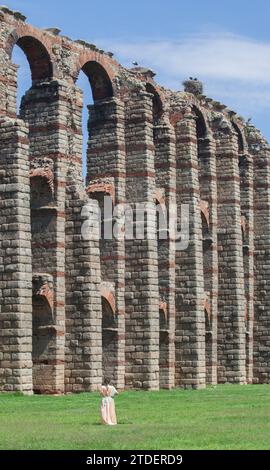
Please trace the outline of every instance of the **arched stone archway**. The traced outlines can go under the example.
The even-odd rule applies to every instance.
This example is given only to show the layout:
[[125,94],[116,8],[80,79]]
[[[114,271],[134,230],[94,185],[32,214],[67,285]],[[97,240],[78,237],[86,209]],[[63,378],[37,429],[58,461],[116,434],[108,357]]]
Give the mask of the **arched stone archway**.
[[33,37],[29,36],[24,36],[17,39],[16,45],[20,47],[25,54],[29,63],[31,74],[32,80],[35,81],[45,79],[52,79],[53,75],[53,67],[51,59],[49,54],[44,44],[37,39]]
[[15,46],[18,46],[24,53],[28,61],[30,67],[32,80],[34,81],[47,79],[52,79],[53,77],[54,67],[51,56],[51,51],[48,49],[45,38],[37,37],[33,29],[33,28],[25,26],[24,28],[12,31],[6,42],[5,50],[10,59],[12,58],[12,54]]
[[152,109],[153,115],[153,124],[157,124],[164,112],[164,108],[161,96],[154,85],[150,83],[146,83],[146,91],[151,94],[153,98],[152,97],[153,111]]
[[159,309],[159,388],[170,388],[169,383],[170,385],[169,370],[169,332],[168,311],[168,307],[166,302],[160,300]]
[[53,197],[52,186],[50,183],[49,176],[41,170],[34,173],[30,174],[30,178],[31,200],[31,209],[39,208],[50,205],[53,201]]
[[118,351],[117,347],[118,333],[115,316],[112,306],[106,298],[102,296],[102,367],[103,377],[108,377],[112,380],[116,381],[117,361],[117,357]]
[[33,391],[37,393],[50,393],[54,392],[54,375],[56,340],[56,331],[53,325],[53,318],[51,306],[46,296],[40,295],[33,295],[32,302],[33,309],[32,332],[32,350],[33,372]]
[[83,66],[81,70],[85,73],[89,80],[90,85],[92,89],[93,97],[94,101],[110,98],[113,96],[113,90],[112,83],[108,74],[104,67],[95,61],[87,61]]
[[[124,240],[120,240],[113,235],[116,219],[113,215],[113,211],[120,198],[125,187],[125,178],[121,175],[125,170],[125,154],[123,142],[124,138],[124,108],[120,99],[116,98],[113,81],[114,73],[97,55],[89,52],[80,57],[80,69],[88,78],[92,91],[93,103],[87,106],[88,119],[87,138],[87,158],[86,191],[89,197],[98,201],[101,219],[100,227],[101,229],[99,241],[101,277],[102,283],[113,285],[116,316],[115,325],[116,331],[109,330],[103,331],[103,343],[108,346],[113,358],[111,362],[106,354],[102,357],[108,366],[109,372],[114,375],[115,380],[119,387],[124,387],[124,362],[125,346],[124,292]],[[108,369],[104,362],[104,370]],[[118,331],[120,336],[118,341]]]

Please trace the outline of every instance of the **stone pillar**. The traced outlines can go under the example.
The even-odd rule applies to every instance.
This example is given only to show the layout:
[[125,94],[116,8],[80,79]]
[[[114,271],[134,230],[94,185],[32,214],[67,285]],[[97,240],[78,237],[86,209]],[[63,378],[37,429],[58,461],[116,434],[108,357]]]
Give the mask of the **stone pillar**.
[[92,220],[95,216],[95,209],[82,189],[81,185],[76,182],[76,177],[71,171],[68,176],[67,181],[66,222],[66,327],[65,388],[66,392],[96,391],[102,380],[101,308],[100,289],[101,278],[98,233],[96,239],[89,236],[82,237],[83,224],[86,223],[85,232],[87,236],[88,224],[87,219]]
[[205,340],[206,380],[207,384],[217,384],[217,308],[218,286],[218,264],[217,241],[217,188],[216,165],[216,148],[214,139],[210,136],[198,139],[199,176],[200,196],[200,204],[202,216],[204,219],[204,224],[202,224],[202,238],[203,260],[204,282],[204,306],[206,322]]
[[[157,240],[145,235],[143,239],[126,240],[126,350],[126,384],[128,388],[135,387],[155,390],[159,388],[159,303],[157,253]],[[152,111],[152,95],[139,90],[134,92],[128,96],[126,104],[125,136],[126,142],[126,199],[133,209],[136,203],[140,203],[146,209],[147,204],[151,203],[154,211],[155,183]],[[135,229],[134,219],[126,222]]]
[[[107,214],[103,214],[106,223],[111,224],[111,229],[116,229],[114,223],[118,221],[117,210],[116,206],[125,202],[125,143],[124,120],[124,105],[119,98],[111,98],[105,100],[97,101],[93,106],[89,106],[89,119],[88,166],[87,171],[88,193],[90,197],[95,198],[103,205],[104,197],[111,197],[112,205],[115,214],[109,221]],[[125,364],[125,242],[123,237],[118,238],[112,234],[112,239],[104,239],[104,233],[102,233],[100,243],[102,294],[110,297],[112,301],[114,320],[110,325],[105,324],[105,317],[103,323],[104,374],[109,375],[119,389],[124,388]],[[106,337],[110,337],[110,346],[106,346]],[[108,348],[107,354],[109,358],[104,357]]]
[[219,284],[218,313],[218,382],[245,383],[246,378],[245,365],[245,305],[241,226],[240,193],[237,142],[236,135],[228,125],[216,133],[217,153],[216,159],[217,165],[218,211],[218,278]]
[[[53,294],[51,313],[51,319],[48,325],[50,332],[51,338],[46,347],[46,351],[34,358],[34,389],[39,392],[48,393],[60,393],[64,391],[64,357],[65,335],[65,184],[68,144],[67,136],[70,130],[67,115],[64,111],[66,99],[66,88],[56,81],[36,82],[23,98],[21,108],[21,116],[29,126],[29,151],[32,189],[31,196],[32,253],[32,262],[33,276],[40,275],[41,278],[47,275],[52,276]],[[37,200],[36,188],[38,192],[47,173],[48,177],[46,181],[49,197]],[[34,179],[36,175],[40,180],[34,189]],[[38,335],[43,335],[42,329],[38,327]],[[33,311],[33,316],[40,314]]]
[[12,119],[16,119],[17,115],[17,106],[16,102],[17,92],[17,75],[18,67],[16,64],[12,64],[3,49],[0,46],[0,60],[1,64],[0,79],[0,115],[3,115]]
[[[170,232],[167,232],[167,239],[161,240],[158,239],[158,270],[159,286],[160,316],[165,315],[165,324],[163,325],[160,317],[160,342],[159,346],[160,350],[159,366],[160,388],[172,388],[175,384],[175,242],[170,236]],[[157,125],[154,126],[155,160],[156,188],[156,199],[157,203],[164,207],[168,214],[171,206],[176,204],[176,173],[175,150],[175,137],[174,130],[168,119],[162,117]]]
[[31,356],[32,346],[32,286],[31,247],[30,218],[29,169],[27,128],[22,121],[8,119],[2,117],[0,121],[0,223],[1,227],[0,248],[0,391],[20,391],[26,393],[32,393],[32,360]]
[[254,213],[253,190],[253,162],[251,156],[244,154],[239,154],[239,161],[240,183],[241,214],[242,236],[243,245],[242,248],[243,253],[244,271],[245,303],[245,315],[246,337],[246,379],[248,383],[252,383],[253,377],[253,331],[254,309]]
[[270,297],[269,289],[270,267],[270,240],[269,236],[270,230],[270,149],[268,144],[254,128],[249,128],[250,151],[253,157],[254,171],[254,336],[253,359],[253,383],[270,383],[270,361],[269,348],[270,344],[269,321]]
[[66,392],[96,391],[102,380],[102,355],[101,332],[101,310],[100,287],[101,283],[99,243],[97,233],[93,238],[91,230],[91,222],[95,216],[95,208],[89,199],[82,180],[82,92],[74,86],[63,88],[63,93],[67,98],[66,103],[62,103],[63,115],[67,121],[67,125],[64,129],[63,142],[67,146],[65,150],[67,154],[66,164],[67,168],[66,187],[66,214],[65,235],[66,247],[65,258],[66,316],[65,359],[65,388]]
[[203,266],[201,232],[200,195],[199,188],[196,129],[195,118],[191,113],[187,113],[175,126],[176,139],[176,199],[179,212],[182,204],[187,204],[189,208],[189,243],[186,249],[176,251],[176,385],[186,387],[202,388],[205,384],[205,330],[204,307]]

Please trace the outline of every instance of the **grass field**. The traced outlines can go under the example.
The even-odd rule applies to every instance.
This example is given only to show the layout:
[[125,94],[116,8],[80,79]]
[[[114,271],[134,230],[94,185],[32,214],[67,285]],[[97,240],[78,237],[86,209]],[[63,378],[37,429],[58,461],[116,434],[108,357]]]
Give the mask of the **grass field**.
[[124,392],[115,399],[119,425],[114,427],[100,425],[99,413],[100,397],[96,394],[84,394],[60,396],[42,396],[0,395],[0,449],[20,450],[25,449],[75,449],[90,450],[151,449],[155,450],[184,449],[270,449],[270,389],[269,385],[249,386],[225,385],[199,390],[179,390],[155,392]]

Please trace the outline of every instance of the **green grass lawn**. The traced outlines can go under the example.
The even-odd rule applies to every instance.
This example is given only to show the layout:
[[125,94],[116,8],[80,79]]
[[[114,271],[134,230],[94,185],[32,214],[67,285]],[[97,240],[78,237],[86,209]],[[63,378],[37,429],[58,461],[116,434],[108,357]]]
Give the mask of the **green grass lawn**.
[[29,396],[0,394],[0,449],[20,450],[25,449],[73,449],[90,450],[151,449],[155,450],[188,449],[270,449],[270,387],[266,385],[249,385],[245,386],[225,385],[199,390],[180,390],[153,392],[124,392],[116,398],[116,407],[119,425],[114,427],[100,425],[99,410],[101,398],[96,394],[89,393],[63,396]]

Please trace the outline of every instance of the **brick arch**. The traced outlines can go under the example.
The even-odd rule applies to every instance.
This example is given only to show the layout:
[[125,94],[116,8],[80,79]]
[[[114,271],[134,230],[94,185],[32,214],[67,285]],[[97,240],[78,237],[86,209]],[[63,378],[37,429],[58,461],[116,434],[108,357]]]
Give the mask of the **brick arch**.
[[146,91],[152,95],[153,97],[153,117],[156,121],[163,116],[164,112],[164,103],[162,95],[159,91],[158,88],[152,83],[148,82],[145,84],[146,90]]
[[52,55],[50,43],[45,36],[38,32],[28,25],[21,25],[16,29],[14,29],[7,39],[5,50],[11,60],[12,54],[15,44],[24,52],[29,63],[32,79],[33,81],[45,79],[52,79],[55,74],[56,68],[52,60]]
[[90,197],[94,198],[98,195],[104,194],[105,195],[110,196],[113,202],[114,205],[115,203],[115,186],[112,182],[99,180],[97,181],[93,181],[87,186],[86,191]]
[[231,123],[234,130],[237,134],[238,142],[238,149],[239,153],[242,153],[246,151],[247,149],[247,144],[246,139],[244,133],[236,122],[232,120]]
[[247,220],[245,216],[241,216],[240,222],[242,234],[243,238],[244,237],[247,231]]
[[159,309],[163,314],[166,321],[168,320],[168,307],[167,302],[161,299],[159,301]]
[[102,284],[101,283],[100,291],[101,297],[105,299],[108,303],[113,313],[114,316],[116,312],[115,298],[114,293],[109,287]]
[[48,178],[48,174],[46,174],[44,170],[38,169],[34,169],[33,172],[37,172],[37,174],[33,174],[30,178],[30,194],[31,208],[37,208],[43,206],[50,206],[53,202],[54,195],[54,191],[53,180],[50,185],[50,178]]
[[186,103],[186,107],[178,110],[171,110],[169,117],[170,122],[174,128],[179,121],[180,121],[188,114],[196,119],[197,116],[203,124],[203,133],[202,131],[203,137],[213,138],[213,134],[210,123],[209,124],[209,119],[205,111],[200,104],[197,99],[193,96],[191,96],[188,103]]
[[208,296],[206,296],[204,300],[203,306],[204,308],[204,310],[207,314],[210,321],[211,315],[211,308]]
[[192,106],[193,115],[195,116],[196,120],[196,125],[197,137],[199,138],[205,138],[208,132],[207,120],[204,114],[204,113],[200,107],[194,104]]
[[47,182],[50,188],[52,193],[54,192],[54,176],[52,170],[48,169],[40,168],[34,168],[36,169],[31,169],[29,173],[30,178],[39,177],[46,179]]
[[209,118],[207,113],[204,107],[203,108],[203,104],[200,100],[199,101],[195,95],[191,95],[189,99],[189,103],[191,107],[192,112],[196,114],[204,121],[204,126],[205,124],[207,134],[211,135],[212,134],[211,130],[211,126],[209,122]]
[[33,296],[33,297],[38,298],[42,298],[46,305],[47,303],[52,313],[53,309],[54,296],[53,292],[49,287],[47,283],[46,283],[41,286],[40,290],[36,292]]
[[209,229],[210,223],[209,205],[207,201],[201,200],[200,199],[199,206],[201,212],[202,218],[203,216],[205,220],[208,227]]
[[54,297],[54,293],[52,288],[49,284],[49,282],[46,278],[49,275],[45,275],[45,278],[44,278],[42,274],[38,275],[39,274],[35,274],[33,277],[33,297],[42,297],[46,302],[49,306],[51,310],[52,313],[53,311]]
[[79,74],[81,70],[85,73],[88,78],[92,91],[94,101],[97,101],[101,99],[109,98],[115,95],[114,82],[116,74],[112,68],[109,62],[110,62],[108,58],[104,58],[102,54],[94,51],[90,51],[88,52],[84,51],[80,56],[74,67],[74,68],[71,72],[75,82],[78,78]]
[[211,327],[212,318],[211,307],[208,295],[206,295],[204,299],[203,305],[205,318],[205,323],[207,326],[207,323],[210,329]]
[[165,197],[164,190],[163,192],[160,188],[156,188],[154,194],[154,198],[156,205],[158,205],[165,206]]

